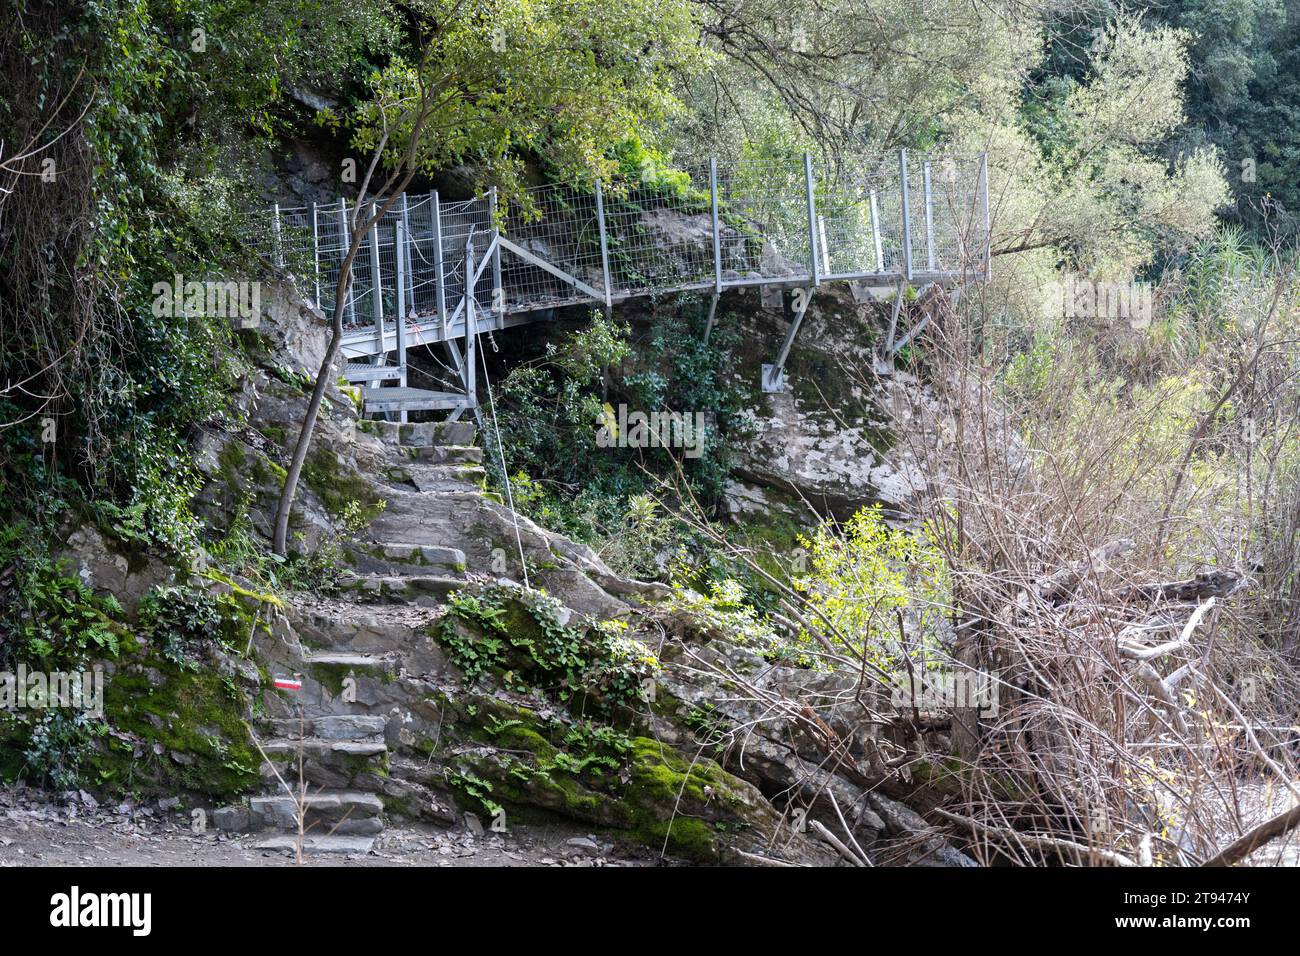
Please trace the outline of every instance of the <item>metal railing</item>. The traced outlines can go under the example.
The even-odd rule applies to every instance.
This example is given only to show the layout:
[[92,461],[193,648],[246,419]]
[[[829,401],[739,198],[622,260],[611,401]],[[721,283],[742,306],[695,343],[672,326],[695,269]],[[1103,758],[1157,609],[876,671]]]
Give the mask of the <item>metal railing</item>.
[[[366,240],[354,262],[352,287],[345,309],[344,355],[354,359],[396,351],[398,304],[406,316],[399,363],[405,367],[405,347],[464,338],[468,331],[506,327],[542,310],[588,302],[606,305],[645,294],[701,290],[717,295],[727,288],[755,285],[816,286],[823,282],[857,280],[879,286],[950,284],[987,278],[990,260],[987,156],[915,158],[901,151],[866,165],[851,177],[833,180],[805,155],[801,162],[772,160],[706,165],[649,177],[652,184],[592,182],[531,188],[498,209],[496,190],[467,201],[442,202],[437,193],[400,196]],[[326,314],[332,312],[339,268],[347,250],[353,205],[341,198],[337,203],[270,210],[250,239],[270,260],[295,275],[301,288]],[[467,260],[477,263],[471,291],[467,289]],[[472,310],[477,324],[464,322]]]

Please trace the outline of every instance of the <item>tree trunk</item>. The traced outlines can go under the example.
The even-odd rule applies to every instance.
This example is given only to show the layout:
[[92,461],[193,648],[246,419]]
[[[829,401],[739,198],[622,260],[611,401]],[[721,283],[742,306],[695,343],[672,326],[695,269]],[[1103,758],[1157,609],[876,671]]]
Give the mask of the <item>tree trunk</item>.
[[343,331],[343,308],[351,283],[351,260],[346,263],[348,275],[340,280],[340,285],[345,287],[345,291],[336,298],[329,343],[318,372],[300,432],[286,476],[277,511],[273,544],[274,552],[282,556],[287,555],[287,539],[289,522],[297,486],[329,380],[329,375],[340,348]]

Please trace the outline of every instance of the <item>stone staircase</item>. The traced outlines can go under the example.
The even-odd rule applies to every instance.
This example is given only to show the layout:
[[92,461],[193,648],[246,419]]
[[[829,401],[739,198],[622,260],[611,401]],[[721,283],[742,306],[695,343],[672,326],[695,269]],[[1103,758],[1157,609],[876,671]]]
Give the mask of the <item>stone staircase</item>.
[[[340,580],[340,596],[305,606],[293,626],[298,644],[278,638],[268,650],[280,656],[273,665],[302,679],[302,689],[273,695],[269,703],[278,709],[260,727],[261,745],[269,761],[262,766],[264,792],[240,806],[217,811],[218,827],[255,833],[257,849],[294,852],[298,834],[297,803],[274,773],[299,794],[299,763],[306,786],[304,853],[367,854],[384,826],[385,796],[422,808],[422,817],[450,824],[454,815],[405,773],[402,783],[390,777],[391,747],[400,731],[389,711],[396,698],[391,686],[405,674],[435,673],[444,660],[426,632],[450,592],[467,585],[466,556],[460,549],[436,543],[357,539],[346,546],[351,568]],[[482,480],[481,449],[475,446],[472,421],[422,424],[366,423],[388,448],[386,478],[424,496],[479,494]]]

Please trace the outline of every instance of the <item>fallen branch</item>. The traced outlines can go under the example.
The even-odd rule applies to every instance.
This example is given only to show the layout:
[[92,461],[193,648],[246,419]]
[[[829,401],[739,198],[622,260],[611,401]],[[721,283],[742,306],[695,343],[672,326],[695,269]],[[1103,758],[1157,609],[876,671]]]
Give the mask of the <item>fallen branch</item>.
[[800,864],[797,864],[737,849],[736,854],[743,858],[760,866],[798,868]]
[[814,820],[809,822],[809,826],[826,842],[832,846],[841,856],[853,865],[859,867],[869,866],[819,822]]
[[1138,585],[1125,589],[1119,596],[1124,603],[1135,603],[1140,601],[1155,602],[1166,600],[1186,602],[1197,601],[1212,597],[1227,597],[1239,590],[1245,579],[1234,571],[1217,570],[1200,574],[1185,580]]
[[1101,848],[1088,846],[1065,839],[1025,833],[1009,828],[991,826],[961,815],[936,807],[932,812],[945,819],[964,826],[977,834],[992,836],[1018,848],[1027,846],[1060,854],[1064,851],[1074,855],[1077,862],[1083,862],[1084,858],[1092,856],[1097,857],[1116,866],[1131,867],[1136,865],[1132,860],[1116,852]]
[[1300,824],[1300,804],[1287,811],[1264,822],[1203,863],[1207,867],[1225,867],[1233,865],[1264,845],[1289,833]]
[[1129,659],[1145,662],[1164,656],[1187,645],[1194,631],[1204,616],[1216,603],[1216,597],[1211,596],[1206,602],[1198,606],[1189,618],[1177,639],[1154,647],[1145,647],[1126,641],[1120,641],[1119,648],[1121,655]]

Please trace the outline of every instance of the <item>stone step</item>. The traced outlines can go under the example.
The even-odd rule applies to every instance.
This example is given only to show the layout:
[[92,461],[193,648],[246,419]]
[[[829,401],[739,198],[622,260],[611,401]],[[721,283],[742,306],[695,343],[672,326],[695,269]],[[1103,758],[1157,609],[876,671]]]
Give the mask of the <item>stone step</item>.
[[[344,681],[350,677],[356,680],[371,679],[386,681],[396,676],[400,668],[399,656],[397,651],[375,654],[337,649],[301,651],[301,673],[306,683],[303,688],[310,694],[315,694],[318,689],[327,692],[330,698],[338,696]],[[299,733],[296,725],[291,722],[287,736],[298,737]],[[308,737],[314,736],[309,727]],[[325,646],[333,647],[332,643]]]
[[396,465],[388,468],[384,475],[387,480],[400,485],[408,485],[423,493],[435,493],[477,491],[486,478],[486,470],[480,465],[469,463],[452,463],[430,464],[412,461],[409,465]]
[[476,433],[474,420],[460,420],[452,422],[420,423],[400,424],[397,428],[394,444],[416,447],[424,447],[441,445],[460,446],[473,445]]
[[[327,598],[309,608],[295,608],[291,613],[292,624],[307,652],[312,657],[325,652],[359,655],[365,664],[356,670],[341,666],[317,665],[297,668],[328,691],[330,699],[338,697],[340,682],[350,676],[358,680],[387,682],[400,672],[411,649],[426,639],[429,625],[437,618],[437,608],[395,603],[358,603],[354,594]],[[440,572],[435,568],[403,567],[377,572],[387,576],[408,573]],[[323,710],[319,713],[375,713],[363,706]],[[286,710],[275,716],[288,716],[294,712]]]
[[[383,830],[383,802],[377,794],[355,790],[326,790],[315,793],[308,793],[305,798],[304,825],[308,834],[328,835],[337,834],[372,836]],[[295,798],[283,793],[277,795],[254,797],[249,800],[249,816],[251,829],[270,828],[297,832],[297,806]]]
[[277,738],[296,739],[301,728],[305,728],[305,737],[327,740],[358,740],[383,737],[387,720],[379,715],[343,714],[317,716],[301,722],[295,718],[276,719],[269,722]]
[[365,574],[343,576],[338,583],[339,590],[359,601],[390,603],[402,603],[426,606],[440,606],[451,592],[464,588],[466,583],[463,578],[434,575],[402,575]]
[[401,573],[411,573],[413,569],[419,569],[457,574],[465,572],[467,557],[461,549],[431,545],[374,543],[368,546],[348,545],[350,562],[357,572],[386,574]]
[[342,669],[353,668],[364,671],[368,670],[387,669],[393,662],[390,655],[382,656],[366,654],[331,651],[311,651],[303,654],[302,659],[305,664]]
[[483,448],[472,445],[433,445],[431,446],[413,446],[407,449],[412,458],[421,461],[437,464],[483,464]]
[[377,437],[386,444],[395,447],[419,447],[439,445],[473,445],[476,433],[475,423],[472,419],[436,422],[401,423],[378,420],[364,420],[357,426],[367,433]]
[[379,790],[389,762],[389,750],[383,738],[367,738],[356,740],[334,740],[312,737],[300,741],[295,735],[262,742],[267,758],[260,767],[261,778],[271,786],[282,780],[294,787],[298,782],[298,754],[301,746],[303,777],[312,786],[358,790]]
[[295,759],[300,748],[306,758],[319,758],[337,755],[344,757],[368,757],[386,754],[388,750],[387,745],[382,739],[343,740],[309,737],[300,740],[295,737],[282,737],[262,742],[262,748],[269,758]]
[[[303,854],[319,855],[324,854],[360,856],[368,855],[373,847],[375,840],[373,836],[344,835],[319,835],[307,834],[303,839]],[[297,839],[295,835],[285,834],[260,841],[254,845],[256,849],[292,853],[296,853]]]

